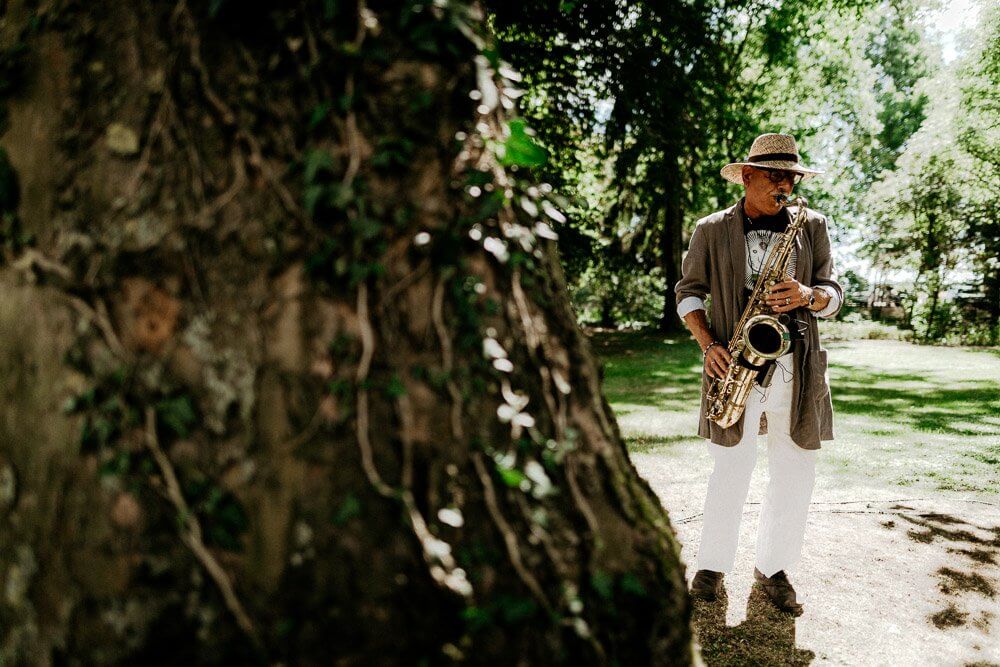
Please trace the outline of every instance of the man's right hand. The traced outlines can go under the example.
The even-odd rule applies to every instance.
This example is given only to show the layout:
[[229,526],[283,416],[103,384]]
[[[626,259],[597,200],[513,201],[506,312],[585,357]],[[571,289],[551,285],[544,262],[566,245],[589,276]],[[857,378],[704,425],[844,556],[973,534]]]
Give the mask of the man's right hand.
[[714,344],[705,355],[705,369],[708,375],[713,378],[720,378],[724,377],[731,362],[731,357],[726,347],[721,344]]

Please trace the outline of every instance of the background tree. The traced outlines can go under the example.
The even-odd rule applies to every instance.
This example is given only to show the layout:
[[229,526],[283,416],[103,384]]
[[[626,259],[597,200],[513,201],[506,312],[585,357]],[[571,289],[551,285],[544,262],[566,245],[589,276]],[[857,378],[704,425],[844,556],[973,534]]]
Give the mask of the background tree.
[[859,219],[863,196],[876,176],[891,165],[906,138],[921,123],[924,98],[910,91],[926,70],[909,3],[874,2],[738,3],[721,1],[619,3],[609,0],[593,3],[564,2],[555,18],[545,3],[527,6],[489,3],[499,35],[515,63],[525,72],[525,112],[539,131],[539,141],[553,153],[574,158],[541,166],[543,179],[563,182],[569,220],[558,231],[582,242],[562,245],[563,257],[582,320],[606,324],[645,320],[668,330],[679,328],[671,294],[686,241],[684,233],[699,217],[735,202],[740,190],[718,178],[719,166],[742,156],[756,134],[776,129],[793,133],[799,139],[806,160],[829,168],[820,185],[807,184],[803,189],[813,206],[831,215],[846,238]]
[[1,659],[14,664],[30,661],[328,664],[334,657],[363,663],[440,661],[683,664],[692,659],[683,571],[669,521],[650,489],[636,476],[600,387],[598,368],[574,320],[548,221],[562,218],[549,190],[515,174],[545,160],[522,121],[510,118],[516,76],[485,37],[478,8],[467,4],[194,1],[139,6],[69,0],[43,3],[8,1],[0,32],[3,109],[5,260],[0,315],[0,487]]
[[914,278],[911,297],[916,331],[925,342],[953,339],[964,343],[993,344],[1000,340],[998,326],[997,256],[1000,251],[1000,229],[997,225],[997,192],[1000,187],[997,168],[996,84],[1000,81],[997,52],[1000,36],[996,27],[996,8],[983,7],[982,25],[986,26],[963,57],[922,79],[916,92],[928,100],[925,120],[903,147],[893,170],[883,171],[865,201],[871,212],[866,222],[872,231],[863,246],[872,258]]
[[966,242],[970,255],[969,267],[973,276],[973,285],[983,294],[981,309],[985,315],[986,342],[995,345],[1000,341],[1000,199],[997,195],[1000,190],[1000,7],[984,2],[980,22],[984,29],[977,32],[973,47],[961,67],[961,112],[957,119],[958,141],[964,152],[972,158],[965,191],[967,202],[965,207],[968,223]]

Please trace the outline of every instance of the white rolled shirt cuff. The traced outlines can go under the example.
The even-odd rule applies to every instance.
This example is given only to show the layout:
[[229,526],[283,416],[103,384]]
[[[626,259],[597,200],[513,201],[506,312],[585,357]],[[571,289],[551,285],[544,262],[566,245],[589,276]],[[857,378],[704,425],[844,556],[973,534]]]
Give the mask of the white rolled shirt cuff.
[[677,311],[680,318],[683,319],[688,314],[696,310],[707,310],[704,302],[701,298],[694,296],[690,296],[681,300],[681,301],[677,306]]
[[810,311],[816,318],[828,317],[837,312],[840,306],[841,301],[837,292],[832,288],[825,285],[820,285],[813,288],[822,290],[829,295],[830,299],[826,307],[819,311]]

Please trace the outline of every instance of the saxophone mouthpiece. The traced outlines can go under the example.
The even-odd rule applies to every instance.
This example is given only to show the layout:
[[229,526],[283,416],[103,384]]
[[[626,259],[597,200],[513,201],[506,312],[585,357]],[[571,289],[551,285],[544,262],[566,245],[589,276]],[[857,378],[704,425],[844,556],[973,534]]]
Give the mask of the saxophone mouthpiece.
[[777,204],[783,206],[787,206],[791,203],[791,199],[786,195],[782,193],[778,193],[780,194],[773,195],[775,200]]

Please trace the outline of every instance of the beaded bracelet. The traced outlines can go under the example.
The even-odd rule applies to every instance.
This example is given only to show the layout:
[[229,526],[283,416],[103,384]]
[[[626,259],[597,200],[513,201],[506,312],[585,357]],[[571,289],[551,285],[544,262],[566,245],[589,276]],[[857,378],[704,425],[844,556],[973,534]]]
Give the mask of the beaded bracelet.
[[722,344],[717,341],[713,341],[709,346],[707,346],[703,352],[703,357],[706,357],[708,352],[713,346]]

